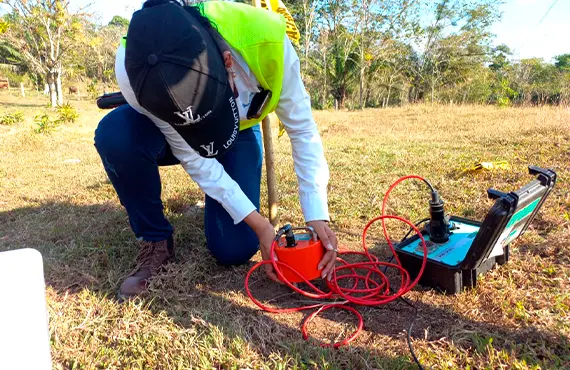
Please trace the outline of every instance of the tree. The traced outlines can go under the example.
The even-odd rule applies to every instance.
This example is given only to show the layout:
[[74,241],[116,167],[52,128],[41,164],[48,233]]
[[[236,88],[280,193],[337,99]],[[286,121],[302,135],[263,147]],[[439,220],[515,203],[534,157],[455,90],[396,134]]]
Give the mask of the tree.
[[128,27],[124,25],[115,25],[115,23],[103,26],[85,21],[83,27],[84,32],[83,41],[76,46],[64,59],[64,63],[66,67],[66,73],[68,77],[74,80],[82,80],[86,78],[91,81],[92,89],[96,88],[97,83],[103,83],[106,87],[115,81],[114,74],[114,68],[116,52],[122,37],[127,34]]
[[556,62],[555,63],[556,69],[557,67],[560,71],[569,72],[570,72],[570,54],[564,54],[555,57]]
[[[367,80],[371,75],[368,70],[374,66],[379,67],[378,61],[386,61],[389,65],[396,57],[401,62],[401,58],[392,54],[397,51],[406,54],[406,48],[401,48],[404,44],[404,40],[414,26],[413,22],[410,22],[417,0],[359,0],[353,8],[355,13],[353,17],[354,31],[358,36],[358,43],[357,47],[359,54],[358,62],[359,66],[359,85],[358,104],[361,108],[367,105],[367,96],[370,95],[366,88],[371,84]],[[391,89],[401,69],[401,63],[393,74],[388,72],[386,84],[388,85],[387,100],[391,94]]]
[[19,52],[32,72],[44,76],[49,86],[51,106],[61,105],[63,102],[62,83],[61,79],[63,70],[62,62],[67,53],[73,48],[76,35],[81,33],[81,20],[85,15],[78,13],[72,14],[69,10],[69,0],[3,0],[13,11],[6,16],[7,29],[1,34],[0,41],[8,43]]
[[505,44],[501,44],[494,49],[493,52],[490,65],[489,64],[489,69],[495,72],[500,72],[505,70],[510,64],[508,57],[512,55],[511,49]]
[[130,21],[127,19],[123,17],[115,15],[112,19],[108,24],[108,26],[114,26],[122,28],[128,28]]
[[12,44],[5,40],[0,40],[0,64],[2,64],[21,67],[25,67],[25,63],[21,54],[18,50],[16,50]]
[[310,0],[302,0],[303,10],[303,16],[302,29],[304,49],[304,72],[306,73],[308,68],[309,50],[310,50],[312,31],[316,10],[316,1]]
[[520,97],[519,103],[540,105],[547,104],[561,104],[562,94],[566,92],[564,86],[564,74],[559,71],[555,65],[547,63],[541,58],[531,58],[529,59],[523,59],[519,62],[514,64],[512,70],[510,78],[514,89]]
[[335,100],[335,108],[343,108],[347,95],[351,93],[353,83],[357,75],[358,69],[358,54],[357,47],[358,43],[356,35],[347,27],[345,20],[349,17],[350,11],[350,6],[345,1],[337,0],[322,2],[317,9],[317,12],[320,16],[320,21],[318,25],[319,33],[327,36],[322,38],[331,43],[326,47],[322,48],[324,65],[322,69],[326,76],[326,80],[330,88],[330,92]]
[[490,44],[493,36],[490,32],[491,25],[500,18],[498,7],[502,0],[475,0],[467,2],[459,0],[444,0],[434,4],[430,1],[426,2],[428,9],[419,13],[424,14],[428,11],[434,14],[433,20],[426,26],[421,29],[413,42],[416,45],[425,45],[419,53],[414,69],[415,76],[414,83],[415,95],[422,98],[425,93],[429,93],[432,102],[438,99],[437,92],[441,87],[446,88],[455,83],[461,83],[468,80],[471,67],[484,63],[491,52]]

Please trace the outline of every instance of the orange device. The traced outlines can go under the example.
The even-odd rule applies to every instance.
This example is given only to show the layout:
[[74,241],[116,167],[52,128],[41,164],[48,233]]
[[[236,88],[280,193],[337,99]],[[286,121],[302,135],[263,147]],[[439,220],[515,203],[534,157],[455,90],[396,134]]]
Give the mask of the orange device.
[[277,244],[275,248],[275,253],[279,262],[279,267],[284,277],[291,282],[303,282],[304,280],[296,273],[292,269],[296,270],[300,274],[307,280],[311,281],[320,277],[321,271],[318,270],[318,265],[326,253],[321,241],[317,239],[316,233],[312,227],[298,227],[294,228],[289,224],[280,229],[277,235]]

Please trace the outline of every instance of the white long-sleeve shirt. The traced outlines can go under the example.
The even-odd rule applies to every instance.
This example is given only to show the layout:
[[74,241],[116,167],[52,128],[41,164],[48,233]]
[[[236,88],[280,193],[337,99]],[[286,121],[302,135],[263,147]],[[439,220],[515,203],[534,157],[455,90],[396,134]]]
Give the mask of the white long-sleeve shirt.
[[[306,222],[316,220],[330,220],[327,201],[327,187],[329,179],[329,168],[324,156],[322,141],[313,118],[309,96],[301,79],[299,59],[290,41],[286,35],[284,54],[284,74],[282,90],[275,113],[282,122],[291,141],[294,166],[299,185],[299,195],[302,211]],[[174,155],[180,162],[183,168],[198,185],[205,194],[218,201],[231,216],[235,224],[239,223],[256,208],[237,184],[225,171],[223,167],[215,158],[203,158],[193,149],[186,142],[170,124],[155,117],[139,105],[128,79],[124,63],[125,49],[120,44],[116,57],[116,76],[121,92],[131,107],[150,118],[164,135]],[[236,99],[241,120],[245,120],[248,107],[257,89],[258,81],[239,53],[232,49],[232,53],[236,75],[235,82],[239,95]]]

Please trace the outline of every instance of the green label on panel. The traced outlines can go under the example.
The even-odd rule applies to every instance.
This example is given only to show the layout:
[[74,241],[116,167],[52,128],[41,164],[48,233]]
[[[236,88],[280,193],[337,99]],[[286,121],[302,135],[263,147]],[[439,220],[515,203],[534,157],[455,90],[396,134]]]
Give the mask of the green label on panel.
[[509,233],[506,238],[506,239],[502,245],[508,244],[518,237],[522,229],[522,225],[518,228],[511,231],[510,229],[515,225],[519,223],[531,215],[538,205],[541,199],[542,198],[537,198],[537,199],[523,208],[518,211],[514,214],[506,227],[506,229]]
[[507,226],[507,228],[517,223],[530,215],[535,209],[539,202],[540,202],[541,198],[537,198],[537,199],[520,210],[513,215],[510,221]]

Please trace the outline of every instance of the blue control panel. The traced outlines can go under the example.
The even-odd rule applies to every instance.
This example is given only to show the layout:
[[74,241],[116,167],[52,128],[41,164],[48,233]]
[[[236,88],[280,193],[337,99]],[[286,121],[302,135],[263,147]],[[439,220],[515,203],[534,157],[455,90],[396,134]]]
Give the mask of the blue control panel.
[[[440,263],[451,266],[455,266],[463,262],[480,228],[479,226],[455,220],[451,220],[451,224],[453,229],[449,239],[446,243],[439,244],[431,242],[428,235],[424,234],[428,252],[428,259]],[[400,248],[400,250],[411,253],[423,258],[423,245],[420,238],[411,242],[407,245]]]

